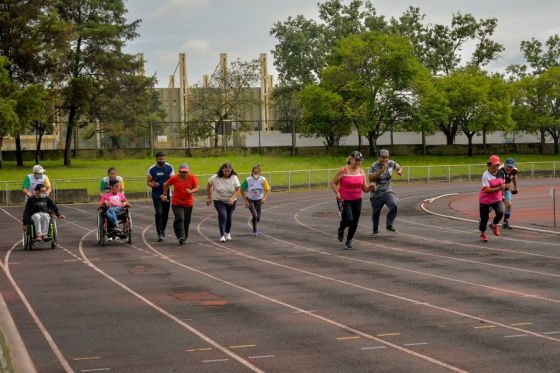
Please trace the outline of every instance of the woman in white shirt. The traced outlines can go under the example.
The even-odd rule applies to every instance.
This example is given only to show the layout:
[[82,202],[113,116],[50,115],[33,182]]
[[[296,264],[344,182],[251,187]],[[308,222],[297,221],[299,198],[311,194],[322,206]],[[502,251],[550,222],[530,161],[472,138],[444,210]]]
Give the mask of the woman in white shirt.
[[212,202],[218,213],[218,219],[220,234],[220,242],[224,242],[231,239],[231,233],[232,217],[235,207],[237,198],[240,193],[240,183],[230,163],[224,163],[220,168],[216,175],[211,176],[208,181],[207,192],[207,205],[209,206]]

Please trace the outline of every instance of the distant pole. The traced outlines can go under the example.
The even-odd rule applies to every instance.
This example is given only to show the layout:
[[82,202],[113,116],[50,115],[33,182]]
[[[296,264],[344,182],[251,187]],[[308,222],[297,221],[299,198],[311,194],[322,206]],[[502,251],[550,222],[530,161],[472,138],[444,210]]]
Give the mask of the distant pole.
[[557,227],[556,220],[556,192],[555,194],[556,189],[554,188],[553,187],[551,191],[553,202],[553,220],[554,224],[553,225],[555,229]]

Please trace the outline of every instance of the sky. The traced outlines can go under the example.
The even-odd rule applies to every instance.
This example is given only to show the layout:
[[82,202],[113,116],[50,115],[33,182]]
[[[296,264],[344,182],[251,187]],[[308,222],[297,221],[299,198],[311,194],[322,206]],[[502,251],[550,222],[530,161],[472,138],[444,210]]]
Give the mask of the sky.
[[[273,75],[273,83],[277,84],[277,74],[273,64],[272,51],[277,41],[270,33],[273,24],[301,14],[307,18],[318,19],[317,0],[124,0],[128,10],[127,21],[142,20],[138,29],[139,36],[128,42],[125,51],[132,54],[144,53],[146,75],[156,75],[159,87],[168,87],[169,76],[173,74],[177,65],[179,53],[186,52],[188,85],[200,83],[204,74],[210,75],[217,66],[220,53],[227,53],[229,62],[236,60],[248,61],[258,58],[261,53],[266,53],[268,60],[268,72]],[[549,35],[560,34],[560,1],[555,0],[372,0],[378,15],[384,15],[387,20],[393,17],[398,17],[410,6],[419,7],[426,23],[449,25],[453,13],[471,13],[476,19],[487,18],[498,18],[498,25],[493,38],[506,48],[499,58],[488,66],[488,70],[503,72],[508,65],[525,63],[520,48],[521,41],[535,38],[544,44]],[[467,46],[463,53],[468,54],[471,47]]]

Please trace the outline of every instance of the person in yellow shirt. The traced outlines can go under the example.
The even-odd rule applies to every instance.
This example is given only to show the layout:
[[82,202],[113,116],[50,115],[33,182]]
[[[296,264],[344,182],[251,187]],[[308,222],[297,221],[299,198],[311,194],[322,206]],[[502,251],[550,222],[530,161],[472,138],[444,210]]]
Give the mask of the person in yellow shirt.
[[23,181],[22,186],[22,191],[26,198],[33,197],[36,186],[41,184],[45,186],[45,191],[48,197],[52,191],[50,180],[47,175],[44,174],[46,171],[42,166],[37,164],[33,168],[31,174],[27,175]]

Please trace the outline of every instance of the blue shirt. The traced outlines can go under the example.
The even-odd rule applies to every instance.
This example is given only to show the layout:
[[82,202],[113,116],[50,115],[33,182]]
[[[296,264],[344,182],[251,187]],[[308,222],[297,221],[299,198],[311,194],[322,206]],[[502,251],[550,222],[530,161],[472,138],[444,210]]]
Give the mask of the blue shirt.
[[[166,162],[163,167],[158,167],[157,163],[152,165],[148,170],[147,175],[152,177],[152,181],[158,182],[159,186],[155,188],[152,188],[152,198],[159,198],[163,193],[163,184],[174,174],[174,170],[170,163]],[[169,196],[169,189],[168,191],[168,198]]]

